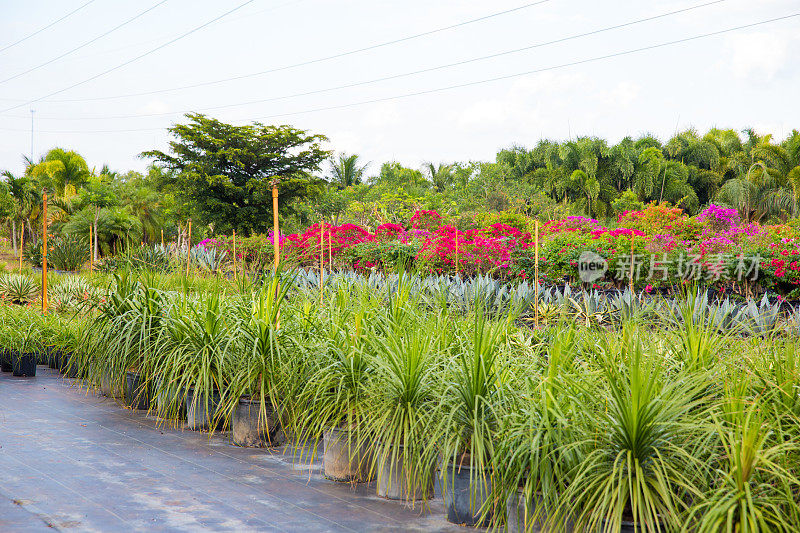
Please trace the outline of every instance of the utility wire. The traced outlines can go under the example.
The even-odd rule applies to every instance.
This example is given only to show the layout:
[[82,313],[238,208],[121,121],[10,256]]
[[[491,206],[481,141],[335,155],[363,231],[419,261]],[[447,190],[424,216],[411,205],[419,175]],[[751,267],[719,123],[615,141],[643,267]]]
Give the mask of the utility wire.
[[96,0],[89,0],[72,11],[66,14],[58,19],[26,36],[12,43],[0,48],[0,53],[1,53],[23,42],[48,29],[76,13]]
[[500,16],[510,14],[525,9],[550,2],[551,0],[540,0],[513,8],[450,25],[403,37],[331,55],[252,73],[215,80],[164,89],[118,95],[87,98],[66,99],[52,100],[52,102],[78,102],[117,99],[158,94],[195,88],[235,81],[288,70],[341,58],[409,41],[454,29]]
[[0,81],[1,84],[15,79],[53,63],[97,41],[132,22],[168,1],[169,0],[162,0],[120,24],[84,43],[62,54],[36,66]]
[[56,91],[29,101],[21,103],[0,111],[0,113],[23,107],[69,90],[99,78],[139,60],[184,38],[208,26],[230,14],[254,2],[256,0],[246,0],[246,1],[218,16],[168,41],[133,58],[88,78]]
[[[616,58],[693,41],[789,19],[800,16],[800,12],[782,16],[679,39],[575,61],[512,74],[457,84],[409,93],[337,105],[256,117],[255,120],[259,120],[349,108],[375,103],[402,99],[506,80],[559,69]],[[158,128],[141,128],[114,130],[45,130],[44,133],[120,133],[163,130],[163,126]],[[9,131],[28,131],[23,129],[0,128]]]
[[[193,111],[202,112],[276,101],[324,93],[422,74],[504,56],[543,47],[598,34],[639,24],[713,5],[722,3],[728,0],[715,0],[705,3],[611,26],[572,35],[549,41],[537,43],[523,47],[427,68],[331,87],[255,100],[194,109]],[[181,111],[159,113],[80,117],[54,117],[50,120],[97,120],[141,118],[176,115],[186,113]],[[18,118],[25,118],[21,115],[14,115]]]

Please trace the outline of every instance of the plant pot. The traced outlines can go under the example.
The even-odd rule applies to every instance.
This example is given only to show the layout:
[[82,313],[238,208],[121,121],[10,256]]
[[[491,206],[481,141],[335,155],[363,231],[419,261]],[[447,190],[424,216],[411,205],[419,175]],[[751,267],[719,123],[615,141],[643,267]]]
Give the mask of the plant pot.
[[279,446],[285,440],[272,405],[268,400],[266,404],[266,419],[260,416],[261,401],[247,397],[242,397],[235,408],[233,415],[233,441],[236,445],[248,447],[270,447]]
[[101,394],[107,397],[112,398],[117,398],[124,397],[124,392],[121,394],[119,390],[115,388],[115,384],[112,376],[109,370],[105,369],[101,375],[100,386]]
[[38,355],[34,353],[22,353],[12,352],[12,375],[18,377],[35,377],[36,373],[37,361]]
[[149,397],[146,384],[143,381],[139,373],[131,370],[126,371],[126,378],[124,394],[125,404],[132,409],[141,410],[149,410]]
[[409,474],[403,464],[401,451],[395,459],[391,450],[386,450],[386,455],[379,463],[377,469],[377,495],[392,500],[414,501],[431,499],[434,495],[435,473],[435,464],[431,462],[431,467],[428,486],[423,487],[419,482],[412,495],[408,482]]
[[479,472],[466,465],[458,466],[449,464],[445,467],[449,470],[443,474],[442,479],[448,522],[472,526],[488,527],[492,517],[491,512],[482,517],[481,510],[491,494],[491,480],[488,472]]
[[3,372],[11,372],[13,369],[11,351],[4,348],[0,353],[0,370]]
[[370,481],[369,476],[369,467],[368,452],[365,445],[358,446],[350,440],[350,430],[337,427],[323,429],[323,454],[324,476],[330,480],[345,482],[351,481],[362,482]]
[[70,378],[77,378],[79,375],[78,367],[77,363],[73,362],[72,352],[67,352],[61,351],[60,354],[61,354],[59,362],[59,370],[65,377]]
[[220,400],[219,392],[215,391],[208,397],[204,394],[197,392],[193,388],[189,388],[186,395],[185,400],[186,415],[187,427],[192,430],[199,431],[213,429],[217,429],[219,424],[217,417]]
[[535,495],[532,499],[526,500],[524,493],[520,490],[518,492],[510,496],[506,504],[507,532],[512,533],[554,533],[559,532],[572,533],[574,529],[572,522],[568,520],[564,523],[564,527],[554,528],[544,526],[550,516],[543,506],[542,498],[540,494]]
[[57,353],[57,349],[51,346],[47,348],[47,359],[46,363],[48,367],[49,368],[54,369],[55,367],[54,362],[55,354]]

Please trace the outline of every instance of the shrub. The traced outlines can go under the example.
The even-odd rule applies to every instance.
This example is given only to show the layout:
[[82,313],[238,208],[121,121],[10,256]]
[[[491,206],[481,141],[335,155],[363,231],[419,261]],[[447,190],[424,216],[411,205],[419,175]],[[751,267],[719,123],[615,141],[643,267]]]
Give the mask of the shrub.
[[88,243],[76,235],[56,236],[48,244],[48,265],[58,270],[71,271],[78,271],[89,259]]

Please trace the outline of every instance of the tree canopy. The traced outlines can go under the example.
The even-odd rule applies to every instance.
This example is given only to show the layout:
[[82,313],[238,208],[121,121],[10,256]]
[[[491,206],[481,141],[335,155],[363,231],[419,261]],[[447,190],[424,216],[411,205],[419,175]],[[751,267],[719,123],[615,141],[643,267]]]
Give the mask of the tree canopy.
[[175,126],[169,129],[174,138],[170,143],[170,154],[155,150],[145,152],[141,155],[155,160],[173,172],[163,174],[163,185],[173,192],[177,201],[185,206],[187,212],[201,224],[213,226],[215,231],[228,232],[235,230],[244,233],[267,231],[272,224],[272,207],[271,184],[274,180],[279,182],[281,208],[286,212],[294,198],[314,196],[321,193],[323,182],[312,175],[330,154],[321,148],[320,143],[328,139],[290,126],[263,125],[257,122],[244,126],[236,126],[199,114],[188,114],[189,123]]

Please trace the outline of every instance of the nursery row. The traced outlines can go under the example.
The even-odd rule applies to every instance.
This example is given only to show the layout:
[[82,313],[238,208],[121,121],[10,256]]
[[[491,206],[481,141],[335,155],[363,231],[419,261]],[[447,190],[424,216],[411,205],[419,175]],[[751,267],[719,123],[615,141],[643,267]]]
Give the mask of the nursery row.
[[286,441],[285,451],[304,463],[321,453],[326,477],[356,483],[374,480],[378,495],[416,505],[435,505],[441,496],[451,522],[533,532],[543,525],[553,531],[796,531],[800,526],[800,400],[800,354],[795,337],[776,327],[742,336],[743,326],[721,327],[719,306],[694,293],[653,311],[637,303],[604,326],[598,320],[580,321],[572,305],[536,327],[526,327],[514,309],[491,313],[478,297],[468,309],[426,297],[411,278],[397,277],[380,288],[342,278],[324,293],[284,276],[268,277],[234,292],[219,288],[165,290],[153,276],[119,276],[103,299],[73,315],[40,315],[24,307],[5,306],[0,313],[0,343],[15,362],[28,353],[61,367],[84,386],[121,399],[131,408],[147,410],[169,423],[203,431],[231,430],[234,443],[244,446],[276,446]]

